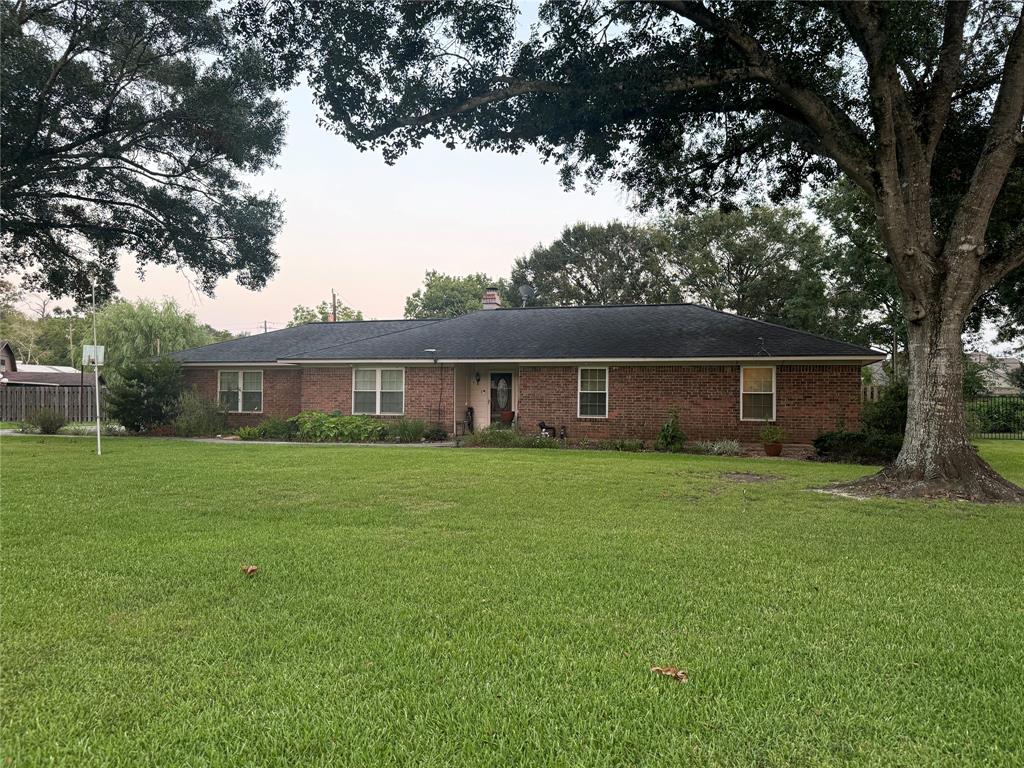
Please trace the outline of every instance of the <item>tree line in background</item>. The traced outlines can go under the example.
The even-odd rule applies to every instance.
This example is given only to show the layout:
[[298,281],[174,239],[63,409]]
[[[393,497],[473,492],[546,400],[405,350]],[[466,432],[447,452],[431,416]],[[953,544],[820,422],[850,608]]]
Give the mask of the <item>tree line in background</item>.
[[[460,277],[429,270],[423,286],[406,299],[406,318],[449,318],[479,309],[483,292],[489,285],[499,289],[504,306],[527,306],[692,302],[754,318],[885,350],[898,360],[906,347],[906,327],[897,280],[883,257],[868,214],[850,185],[841,183],[812,199],[814,218],[796,206],[772,205],[706,209],[690,215],[662,213],[643,223],[578,224],[567,227],[553,243],[538,246],[514,262],[510,278],[493,278],[481,272]],[[997,324],[1000,341],[1019,340],[1024,332],[1024,303],[994,289],[971,315],[969,326],[977,331],[984,320]],[[529,284],[534,292],[525,300],[518,288]],[[1018,292],[1022,286],[1006,285]]]
[[[97,337],[106,348],[105,373],[116,375],[121,368],[137,361],[176,351],[232,338],[232,334],[199,322],[193,314],[183,311],[173,300],[153,301],[130,301],[114,299],[99,307],[96,315]],[[82,345],[92,343],[92,315],[83,311],[50,310],[46,299],[24,297],[4,281],[0,297],[0,337],[11,342],[19,359],[27,363],[81,367]]]

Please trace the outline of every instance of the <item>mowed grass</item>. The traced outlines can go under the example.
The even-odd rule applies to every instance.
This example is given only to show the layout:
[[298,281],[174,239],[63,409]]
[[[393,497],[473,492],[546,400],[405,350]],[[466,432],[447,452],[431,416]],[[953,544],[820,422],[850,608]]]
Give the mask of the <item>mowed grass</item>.
[[[9,765],[235,766],[544,765],[587,766],[749,765],[1020,765],[1024,760],[1024,508],[852,500],[806,490],[864,473],[866,468],[799,462],[615,453],[199,444],[164,440],[109,439],[99,459],[89,438],[5,437],[0,446],[2,505],[2,756]],[[982,449],[1007,476],[1024,483],[1024,443],[986,443]],[[653,665],[685,667],[688,684],[650,674]],[[769,482],[741,483],[722,475],[733,471],[773,475]],[[240,574],[242,563],[260,566],[253,579]]]

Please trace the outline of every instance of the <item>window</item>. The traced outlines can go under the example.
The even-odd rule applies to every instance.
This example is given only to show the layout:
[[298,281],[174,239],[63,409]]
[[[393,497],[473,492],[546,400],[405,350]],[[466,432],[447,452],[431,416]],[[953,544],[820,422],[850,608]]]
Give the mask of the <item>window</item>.
[[221,406],[229,412],[246,412],[255,413],[262,412],[262,394],[263,372],[259,370],[253,371],[220,371],[218,379],[218,399]]
[[355,368],[353,374],[353,413],[373,415],[400,415],[404,413],[404,368],[389,369]]
[[607,417],[607,368],[580,368],[578,384],[578,417],[595,417],[600,418]]
[[775,367],[741,367],[741,396],[740,419],[747,421],[774,421],[776,417],[775,412]]

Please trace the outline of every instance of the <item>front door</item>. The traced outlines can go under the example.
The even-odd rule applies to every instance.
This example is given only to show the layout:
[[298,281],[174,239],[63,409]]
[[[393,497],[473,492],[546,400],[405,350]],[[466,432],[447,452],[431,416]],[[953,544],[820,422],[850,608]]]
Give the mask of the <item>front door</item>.
[[512,373],[490,373],[490,420],[491,424],[501,422],[501,412],[510,412],[512,408]]

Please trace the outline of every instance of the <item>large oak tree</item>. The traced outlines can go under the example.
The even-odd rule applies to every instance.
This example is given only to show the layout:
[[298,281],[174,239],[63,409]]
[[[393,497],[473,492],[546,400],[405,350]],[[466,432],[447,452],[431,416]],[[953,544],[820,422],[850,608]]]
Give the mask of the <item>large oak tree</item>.
[[22,275],[28,285],[54,296],[86,297],[92,275],[99,276],[99,298],[115,292],[114,278],[120,255],[131,254],[142,269],[151,263],[185,270],[209,294],[219,278],[233,274],[246,287],[261,288],[277,266],[272,242],[282,222],[278,200],[249,190],[244,177],[268,166],[279,151],[284,137],[284,116],[261,58],[254,51],[232,46],[222,13],[210,2],[109,2],[105,0],[4,0],[0,6],[0,38],[3,48],[0,105],[0,203],[3,215],[3,251],[0,263],[5,272]]
[[289,0],[241,0],[238,21],[249,34],[263,38],[285,81],[304,71],[329,124],[359,147],[380,149],[389,162],[433,136],[448,144],[517,152],[530,145],[558,163],[565,182],[611,175],[631,190],[638,205],[697,204],[755,188],[777,198],[796,194],[807,182],[843,174],[869,198],[886,253],[899,283],[908,330],[910,416],[899,460],[865,485],[908,494],[941,492],[981,499],[1023,499],[1024,492],[1001,478],[976,455],[964,429],[961,331],[975,301],[1024,261],[1023,201],[1024,193],[1024,7],[1017,2],[833,3],[698,1],[544,3],[529,39],[518,39],[514,3],[314,3]]

